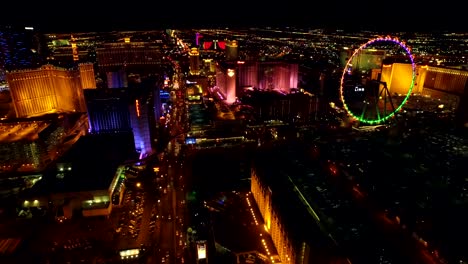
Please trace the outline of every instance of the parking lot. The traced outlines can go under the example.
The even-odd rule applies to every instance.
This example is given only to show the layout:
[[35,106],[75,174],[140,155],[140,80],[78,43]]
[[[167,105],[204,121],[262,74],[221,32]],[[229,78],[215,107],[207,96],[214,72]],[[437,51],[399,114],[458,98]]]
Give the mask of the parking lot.
[[[15,254],[8,256],[0,256],[0,264],[17,263],[120,263],[120,258],[118,251],[122,249],[140,247],[148,234],[141,234],[141,224],[144,214],[145,198],[142,191],[140,192],[136,189],[128,189],[125,194],[122,206],[113,209],[110,217],[81,217],[60,222],[42,218],[16,219],[0,223],[0,238],[22,238],[22,243]],[[144,232],[154,232],[156,226],[152,225]],[[150,210],[146,212],[155,218],[155,212]]]

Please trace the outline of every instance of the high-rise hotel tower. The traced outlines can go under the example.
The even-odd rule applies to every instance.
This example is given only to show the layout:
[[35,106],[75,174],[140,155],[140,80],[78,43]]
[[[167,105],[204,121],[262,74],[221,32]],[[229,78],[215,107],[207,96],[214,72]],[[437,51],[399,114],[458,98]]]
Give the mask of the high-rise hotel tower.
[[232,40],[230,41],[226,41],[225,51],[226,53],[226,60],[229,61],[233,61],[238,60],[238,44],[237,40]]
[[86,105],[84,100],[83,89],[95,89],[96,85],[93,68],[93,64],[79,64],[77,69],[67,69],[56,67],[52,65],[45,65],[37,69],[23,70],[7,72],[6,77],[9,86],[16,117],[20,118],[40,115],[57,112],[86,112]]
[[7,71],[31,68],[38,67],[43,61],[45,50],[44,39],[31,27],[5,26],[0,25],[0,80],[5,80]]
[[191,50],[189,52],[190,60],[190,64],[189,69],[190,75],[199,75],[200,73],[200,54],[198,48],[191,48]]
[[94,134],[128,134],[133,133],[135,148],[141,159],[153,153],[152,140],[152,127],[156,126],[155,116],[153,108],[153,98],[154,83],[146,78],[139,89],[124,88],[104,89],[85,90],[85,97],[87,106],[89,123],[89,133]]

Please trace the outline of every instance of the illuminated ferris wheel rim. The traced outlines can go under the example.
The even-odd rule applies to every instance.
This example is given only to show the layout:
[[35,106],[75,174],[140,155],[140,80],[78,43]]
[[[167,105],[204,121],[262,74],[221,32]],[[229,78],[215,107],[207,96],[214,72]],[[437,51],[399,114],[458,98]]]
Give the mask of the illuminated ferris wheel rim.
[[[385,36],[387,37],[377,37],[368,41],[360,46],[354,51],[352,55],[347,61],[343,71],[340,83],[340,98],[347,113],[357,120],[361,122],[371,124],[375,124],[380,123],[387,120],[393,116],[398,112],[407,101],[412,92],[416,76],[416,66],[414,62],[414,57],[409,47],[402,41],[395,37]],[[353,59],[358,53],[372,44],[378,42],[388,42],[392,43],[397,44],[404,49],[411,62],[412,70],[412,74],[411,83],[407,93],[405,97],[395,110],[388,114],[382,118],[374,119],[366,119],[358,116],[351,111],[346,103],[344,96],[344,78],[348,71],[348,67],[351,63]]]

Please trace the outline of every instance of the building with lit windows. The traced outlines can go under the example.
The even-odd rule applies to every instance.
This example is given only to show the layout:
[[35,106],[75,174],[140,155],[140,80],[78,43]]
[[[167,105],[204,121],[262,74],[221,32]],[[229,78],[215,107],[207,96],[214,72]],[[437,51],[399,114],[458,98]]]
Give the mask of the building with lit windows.
[[424,96],[428,96],[436,99],[440,99],[447,104],[443,108],[450,109],[455,109],[456,121],[459,126],[468,127],[468,113],[467,108],[468,98],[468,70],[426,66],[422,66],[418,68],[418,77],[416,81],[421,92]]
[[144,81],[141,87],[134,89],[125,88],[86,90],[85,95],[87,104],[90,132],[92,134],[100,134],[129,133],[133,135],[135,148],[141,159],[154,152],[153,139],[155,136],[156,124],[159,118],[155,118],[161,112],[154,110],[154,105],[159,100],[153,100],[154,96],[160,96],[153,92],[157,89],[151,81]]
[[277,249],[281,263],[295,263],[294,259],[300,254],[294,247],[288,236],[286,228],[279,217],[279,212],[273,208],[272,199],[272,190],[268,186],[263,184],[255,172],[252,172],[251,183],[251,191],[261,214],[264,220],[266,227],[270,232],[274,243]]
[[301,194],[295,186],[292,178],[274,166],[272,166],[272,161],[261,155],[254,159],[251,172],[251,193],[258,208],[265,224],[265,229],[270,235],[279,256],[273,256],[280,260],[280,263],[289,263],[293,264],[300,263],[306,264],[317,263],[349,263],[347,259],[329,237],[316,226],[316,213],[309,208],[308,197],[301,196]]
[[78,68],[80,75],[81,85],[82,89],[95,89],[97,88],[96,83],[96,81],[94,69],[94,65],[91,63],[80,63],[78,64]]
[[247,62],[238,63],[238,87],[255,87],[261,90],[278,90],[289,94],[290,88],[298,88],[298,64],[294,63],[269,61],[261,62]]
[[48,40],[47,45],[50,52],[49,56],[47,57],[47,61],[52,64],[58,66],[66,68],[73,67],[81,62],[90,62],[95,63],[95,58],[94,53],[90,47],[90,43],[94,42],[94,36],[82,33],[73,35],[69,34],[60,34],[53,33],[55,34],[46,34]]
[[43,60],[42,56],[45,47],[43,45],[42,40],[35,30],[31,27],[0,26],[0,81],[5,80],[6,73],[7,71],[39,67]]
[[258,118],[265,121],[272,120],[281,120],[287,123],[300,123],[309,122],[315,120],[320,111],[319,106],[319,98],[311,93],[301,91],[285,94],[274,91],[266,91],[254,90],[252,91],[247,91],[243,100],[249,104],[253,108],[255,113],[258,113]]
[[132,99],[130,106],[131,126],[134,137],[135,147],[140,159],[142,159],[154,153],[154,150],[152,142],[152,138],[153,132],[151,128],[151,125],[155,126],[156,122],[150,122],[155,120],[154,116],[151,98],[147,96],[143,95],[139,95]]
[[89,132],[92,134],[117,133],[128,133],[132,131],[129,108],[130,104],[129,91],[126,89],[97,89],[93,90],[85,90],[84,92],[87,108],[89,123]]
[[84,101],[83,92],[84,88],[89,89],[96,88],[92,64],[80,64],[77,69],[69,69],[59,68],[52,65],[45,65],[38,69],[26,70],[22,70],[7,72],[6,78],[9,86],[16,117],[21,118],[57,112],[86,112],[86,106]]
[[57,159],[61,152],[67,149],[67,146],[71,144],[87,133],[87,118],[86,114],[80,113],[73,113],[69,114],[54,114],[24,119],[4,120],[0,122],[0,172],[4,173],[27,172],[35,172],[40,171],[51,162]]
[[[439,107],[443,110],[455,111],[458,124],[465,127],[468,122],[468,118],[466,112],[466,93],[468,85],[468,71],[462,67],[448,67],[419,64],[414,65],[414,70],[412,64],[408,62],[408,57],[389,54],[382,50],[374,49],[370,49],[361,52],[358,56],[354,56],[348,66],[350,70],[365,72],[371,80],[378,80],[386,85],[388,90],[391,95],[405,95],[409,93],[416,94],[442,101]],[[348,49],[341,52],[341,64],[345,66],[352,55],[353,51]],[[365,88],[355,89],[352,87],[347,92],[356,98],[361,95],[365,95]]]
[[112,72],[116,72],[120,70],[123,70],[128,73],[133,71],[142,72],[154,72],[154,70],[159,68],[163,63],[163,55],[161,45],[157,43],[149,42],[138,42],[124,41],[126,42],[110,43],[105,43],[96,48],[97,61],[98,71],[103,73]]
[[106,73],[107,81],[107,87],[110,88],[124,88],[128,87],[128,77],[126,72],[122,69],[120,69],[120,70]]
[[208,77],[201,75],[196,75],[194,76],[188,76],[186,82],[186,91],[185,98],[190,101],[198,101],[202,100],[202,97],[207,95],[207,93],[209,86],[209,81]]
[[297,88],[298,84],[298,64],[294,63],[278,62],[235,61],[237,62],[230,62],[220,63],[217,65],[216,78],[216,85],[225,96],[228,103],[235,102],[236,98],[242,96],[245,89],[254,88],[261,90],[275,90],[285,94],[290,92],[291,88]]
[[190,75],[199,75],[200,73],[200,54],[198,48],[191,48],[189,52],[190,62],[189,69]]
[[234,61],[238,60],[238,44],[237,40],[229,40],[231,41],[226,41],[225,49],[226,55],[226,60],[229,61]]
[[[468,70],[424,65],[416,65],[414,84],[411,93],[418,94],[438,100],[441,100],[441,107],[455,112],[459,124],[463,126],[468,122],[468,116],[466,110],[466,101],[468,86]],[[395,63],[391,64],[383,64],[381,68],[374,69],[372,72],[372,79],[376,79],[378,74],[380,74],[382,82],[385,82],[391,94],[407,94],[412,82],[412,66],[408,63]]]
[[216,85],[218,89],[219,87],[219,92],[221,92],[224,99],[226,103],[231,104],[235,102],[237,97],[237,93],[236,88],[237,88],[236,81],[236,66],[229,64],[224,65],[218,65],[216,73]]
[[37,184],[30,190],[19,195],[19,205],[22,210],[29,210],[34,207],[50,210],[55,215],[57,220],[69,219],[76,217],[110,216],[113,206],[119,206],[122,200],[125,188],[126,171],[123,165],[125,161],[135,159],[136,155],[131,136],[122,134],[87,135],[79,139],[69,151],[56,162],[56,166],[47,171],[45,178],[53,184],[48,185],[42,184]]

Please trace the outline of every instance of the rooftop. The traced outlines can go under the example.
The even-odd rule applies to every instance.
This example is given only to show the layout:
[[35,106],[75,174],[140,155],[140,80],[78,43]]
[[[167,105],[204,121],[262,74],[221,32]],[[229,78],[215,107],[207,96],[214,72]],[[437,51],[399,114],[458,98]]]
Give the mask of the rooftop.
[[53,166],[47,171],[45,180],[35,186],[35,191],[42,192],[68,192],[87,191],[108,189],[119,165],[128,160],[137,158],[133,143],[133,138],[131,134],[106,134],[104,135],[88,135],[81,137],[73,147],[63,156],[56,162],[57,166]]

